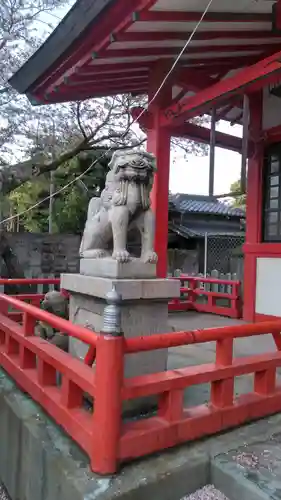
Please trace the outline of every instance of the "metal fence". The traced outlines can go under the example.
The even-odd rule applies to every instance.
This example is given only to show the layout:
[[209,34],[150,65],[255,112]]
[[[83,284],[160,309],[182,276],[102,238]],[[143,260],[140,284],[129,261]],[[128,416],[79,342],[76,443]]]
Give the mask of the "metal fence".
[[236,269],[233,269],[232,263],[234,262],[235,256],[241,252],[241,248],[245,240],[244,236],[231,235],[221,236],[215,236],[205,235],[204,270],[204,275],[210,274],[213,270],[217,270],[220,273],[225,273],[236,272]]

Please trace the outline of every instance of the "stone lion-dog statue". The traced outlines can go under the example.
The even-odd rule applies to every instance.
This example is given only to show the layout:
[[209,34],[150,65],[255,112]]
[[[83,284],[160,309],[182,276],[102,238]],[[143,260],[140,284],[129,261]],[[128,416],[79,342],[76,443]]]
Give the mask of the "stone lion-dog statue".
[[135,226],[141,233],[141,261],[153,264],[157,262],[157,255],[154,251],[154,215],[150,207],[150,194],[156,169],[155,164],[155,157],[150,153],[138,151],[127,150],[115,152],[109,165],[110,170],[106,178],[105,188],[102,192],[100,198],[92,198],[89,203],[87,219],[80,248],[80,257],[96,259],[110,256],[117,261],[124,263],[129,261],[131,257],[127,249],[127,241],[128,231]]
[[[55,315],[68,320],[69,316],[68,305],[68,300],[61,292],[55,291],[51,291],[46,293],[42,302],[41,303],[41,309],[42,309]],[[64,351],[68,352],[69,338],[67,334],[64,334],[59,331],[51,326],[43,322],[39,321],[35,329],[35,335],[42,338],[47,341]]]

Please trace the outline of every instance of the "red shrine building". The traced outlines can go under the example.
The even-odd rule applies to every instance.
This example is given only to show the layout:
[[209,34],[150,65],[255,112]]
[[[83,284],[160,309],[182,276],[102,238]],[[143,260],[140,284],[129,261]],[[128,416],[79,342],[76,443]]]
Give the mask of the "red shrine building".
[[[156,235],[155,246],[159,256],[158,275],[164,278],[167,266],[168,202],[170,156],[170,141],[172,136],[187,138],[204,143],[209,142],[211,146],[209,192],[213,195],[214,173],[214,147],[218,146],[241,152],[241,186],[247,185],[247,225],[244,249],[245,262],[244,289],[244,319],[252,321],[281,315],[281,0],[214,0],[208,4],[207,0],[78,0],[63,20],[43,45],[10,80],[11,85],[22,94],[26,94],[34,105],[67,102],[124,93],[147,94],[149,99],[155,98],[140,118],[140,125],[146,129],[148,138],[147,149],[156,155],[158,169],[153,188],[152,203],[156,216]],[[243,139],[215,131],[215,123],[221,119],[243,125]],[[192,119],[204,114],[211,115],[211,129],[196,125]],[[168,78],[166,76],[192,33],[191,40]],[[133,109],[132,116],[139,117],[140,109]]]

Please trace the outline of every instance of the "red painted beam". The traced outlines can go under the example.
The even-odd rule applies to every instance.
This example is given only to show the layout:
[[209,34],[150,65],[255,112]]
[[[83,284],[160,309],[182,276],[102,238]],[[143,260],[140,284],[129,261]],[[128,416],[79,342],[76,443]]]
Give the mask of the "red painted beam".
[[129,73],[122,73],[116,74],[116,72],[112,74],[108,75],[101,75],[97,76],[93,75],[82,75],[78,73],[70,77],[66,82],[69,85],[77,86],[78,85],[91,85],[95,86],[96,84],[101,85],[105,84],[105,85],[109,84],[113,82],[116,84],[125,84],[129,82],[146,81],[148,80],[149,76],[148,72],[133,71]]
[[131,73],[131,71],[136,71],[136,70],[140,71],[145,72],[149,71],[152,63],[150,62],[140,62],[136,63],[135,62],[131,63],[127,63],[105,64],[91,64],[85,65],[76,72],[80,75],[93,75],[102,73],[103,75],[108,73],[112,75],[116,75],[116,72],[120,73]]
[[[168,134],[175,137],[180,137],[206,144],[210,144],[210,129],[190,123],[186,123],[180,126],[168,127]],[[242,139],[238,137],[216,131],[216,146],[219,147],[241,153],[242,148]],[[131,114],[134,120],[137,120],[142,130],[146,132],[148,130],[153,128],[153,115],[147,111],[144,112],[144,108],[140,107],[135,107],[131,109]]]
[[[138,21],[167,22],[196,22],[200,20],[202,16],[202,12],[173,11],[158,11],[144,10],[138,14],[137,19]],[[241,23],[250,22],[265,22],[272,23],[272,14],[243,12],[239,13],[221,12],[207,12],[204,18],[204,22],[237,22]]]
[[266,84],[273,83],[280,78],[281,70],[281,51],[247,68],[242,70],[234,76],[226,79],[212,86],[205,90],[199,92],[194,96],[185,98],[179,103],[173,105],[165,109],[162,113],[161,120],[161,124],[168,127],[172,124],[179,124],[187,119],[198,115],[210,109],[215,102],[217,104],[223,101],[231,95],[239,94],[260,89]]
[[[212,52],[220,54],[220,53],[239,52],[243,55],[244,52],[251,52],[253,51],[262,54],[262,52],[276,51],[279,47],[279,43],[274,44],[270,44],[262,45],[258,44],[240,45],[213,45],[209,44],[205,46],[196,47],[192,46],[188,46],[185,53],[186,57],[190,54],[202,54]],[[97,56],[96,60],[110,58],[141,57],[164,56],[177,56],[179,53],[179,47],[159,47],[143,48],[107,50],[101,51]],[[235,56],[239,58],[239,55]]]
[[[166,31],[146,31],[142,32],[126,31],[117,34],[114,38],[114,42],[137,42],[178,40],[183,42],[183,45],[192,34],[192,31],[181,32],[175,31],[168,32]],[[263,30],[247,31],[205,31],[197,32],[193,35],[192,40],[202,41],[222,39],[248,40],[259,39],[269,39],[281,37],[281,34],[270,31]]]
[[[198,142],[210,145],[210,129],[203,127],[190,123],[186,123],[182,125],[177,127],[167,127],[172,136],[186,138]],[[242,139],[231,135],[220,132],[216,132],[216,146],[222,148],[233,151],[241,153],[242,147]]]
[[102,80],[86,80],[82,81],[76,80],[77,81],[70,80],[65,84],[60,87],[59,92],[62,93],[69,90],[73,91],[90,90],[94,93],[96,89],[101,89],[105,88],[109,90],[117,88],[127,88],[131,86],[133,90],[136,84],[144,86],[148,86],[148,76],[144,75],[143,77],[136,77],[129,78],[129,76],[123,79],[119,80],[120,79],[114,80],[114,78],[106,80],[100,79]]
[[[226,71],[229,70],[241,67],[244,65],[248,65],[260,60],[260,56],[231,56],[223,58],[198,58],[182,62],[186,65],[181,69],[190,71],[193,70],[206,72],[210,69],[212,70],[212,74],[220,73],[223,67]],[[115,77],[116,73],[129,73],[132,71],[140,71],[147,72],[152,68],[156,61],[144,61],[128,62],[112,64],[104,63],[99,64],[98,58],[96,61],[98,64],[92,64],[85,65],[77,71],[77,74],[82,75],[93,76],[96,74],[109,74]],[[174,59],[167,56],[166,63],[172,66]],[[201,67],[201,61],[204,66],[205,67]],[[200,66],[195,67],[196,63]]]
[[279,0],[277,0],[273,7],[273,24],[274,30],[276,30],[280,31],[281,29],[281,1]]
[[130,112],[134,120],[138,122],[142,130],[146,132],[153,129],[154,123],[153,114],[149,112],[142,107],[134,107],[130,109]]
[[[182,68],[183,70],[201,72],[206,75],[208,71],[210,75],[222,72],[222,68],[226,74],[230,70],[252,64],[261,58],[258,56],[230,56],[223,58],[203,58],[198,56],[198,58],[183,62],[189,65]],[[116,75],[129,75],[134,71],[140,71],[146,74],[149,69],[156,63],[152,61],[150,62],[121,63],[113,64],[100,64],[86,65],[77,72],[77,79],[81,74],[83,77],[96,78],[99,74],[101,79],[105,75],[114,81],[116,80]],[[60,96],[60,86],[56,88],[52,98],[52,103],[59,102],[65,102],[66,100]],[[46,92],[42,93],[37,93],[33,92],[34,97],[40,101],[45,102],[45,98]],[[130,91],[124,84],[124,88],[116,88],[116,92],[109,95],[116,95],[116,93],[123,93],[130,92]],[[93,86],[91,95],[85,98],[96,97],[100,97],[106,95],[98,91],[96,94]],[[79,100],[80,96],[78,90],[72,92],[71,100]],[[173,65],[173,60],[168,57],[166,61],[168,65]],[[200,66],[196,67],[195,64],[204,64],[204,69]],[[130,90],[134,94],[134,88]],[[61,83],[64,85],[65,78]]]
[[199,71],[188,69],[182,69],[179,73],[175,79],[175,84],[181,87],[187,91],[185,92],[191,91],[195,91],[202,90],[206,88],[215,83],[221,79],[221,75],[215,78],[211,78],[207,71]]
[[[90,84],[84,83],[71,85],[65,84],[60,87],[60,95],[67,94],[78,92],[81,93],[92,93],[94,95],[96,91],[112,91],[110,90],[122,91],[123,87],[127,92],[130,92],[130,89],[134,90],[137,88],[144,88],[148,86],[148,79],[146,78],[145,80],[137,81],[132,81],[118,83],[113,81],[113,80],[105,84],[98,84],[100,83],[95,84],[88,83]],[[56,92],[51,93],[46,95],[56,94]]]
[[[66,79],[64,85],[60,86],[59,92],[64,92],[64,89],[70,88],[74,89],[75,88],[79,89],[87,87],[88,91],[92,88],[93,92],[95,88],[103,85],[108,88],[110,88],[122,85],[126,88],[129,84],[140,83],[147,83],[149,76],[148,72],[135,70],[134,72],[132,69],[130,73],[122,73],[116,74],[116,72],[108,75],[81,74],[77,73],[68,79]],[[208,87],[211,83],[216,83],[216,79],[212,79],[205,70],[204,72],[199,70],[192,70],[184,68],[174,72],[173,84],[184,88],[182,97],[190,90],[198,91]]]
[[[182,67],[183,71],[201,72],[201,70],[205,77],[207,73],[214,74],[221,72],[223,67],[225,74],[230,70],[251,64],[260,59],[258,56],[244,56],[236,57],[229,56],[226,58],[201,58],[191,60],[192,64],[204,64],[204,69],[200,67]],[[103,73],[108,76],[108,81],[116,81],[116,74],[125,75],[131,74],[132,70],[137,70],[138,66],[137,63],[122,63],[124,64],[96,65],[87,66],[77,72],[77,76],[81,75],[94,78],[98,75],[103,79]],[[134,93],[134,88],[130,89],[125,85],[122,87],[116,87],[116,91],[114,94],[110,93],[110,95],[116,95],[116,93]],[[52,97],[52,102],[65,102],[65,99],[61,99],[60,92],[61,87],[56,87],[53,93],[58,98]],[[87,98],[104,96],[106,94],[98,92],[93,85],[91,95]],[[79,88],[73,89],[71,100],[80,100]],[[40,101],[45,101],[45,97],[46,93],[42,94],[33,94]],[[173,63],[173,60],[167,59],[166,63]],[[123,69],[126,73],[121,73]],[[153,62],[149,64],[152,66]],[[148,62],[147,65],[145,69],[148,67]],[[63,83],[63,89],[65,84]]]

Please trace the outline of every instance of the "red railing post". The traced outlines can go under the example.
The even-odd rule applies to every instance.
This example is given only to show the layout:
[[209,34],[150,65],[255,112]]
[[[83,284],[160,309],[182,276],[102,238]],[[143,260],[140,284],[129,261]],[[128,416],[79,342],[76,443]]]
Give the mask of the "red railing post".
[[23,330],[24,336],[31,336],[35,335],[36,318],[32,316],[26,312],[24,312],[23,315]]
[[[222,408],[233,405],[234,380],[233,376],[227,379],[214,381],[211,385],[211,401],[212,405],[219,408]],[[224,367],[232,365],[233,357],[233,339],[228,339],[222,340],[218,340],[216,347],[216,365],[219,367]]]
[[192,307],[192,310],[195,306],[195,302],[196,304],[197,297],[195,292],[197,285],[196,279],[192,278],[189,278],[188,281],[188,286],[190,290],[188,294],[188,298],[187,299]]
[[115,473],[118,466],[119,451],[121,434],[122,412],[122,391],[124,372],[124,340],[121,328],[121,312],[120,303],[122,298],[113,287],[113,290],[106,295],[107,305],[104,310],[104,323],[103,330],[97,342],[96,359],[95,385],[93,443],[91,451],[91,467],[94,472],[104,475]]
[[[20,364],[21,368],[26,369],[36,369],[36,355],[31,351],[23,345],[21,343],[20,348]],[[25,311],[23,314],[23,333],[25,337],[34,336],[35,334],[36,319]]]
[[110,335],[101,336],[97,344],[96,379],[96,385],[94,405],[94,443],[91,452],[91,467],[94,472],[105,475],[115,473],[117,469],[121,428],[122,402],[122,397],[121,393],[123,382],[123,362],[124,348],[123,337],[114,337]]
[[0,298],[0,314],[2,314],[6,316],[8,316],[9,304],[2,298]]

